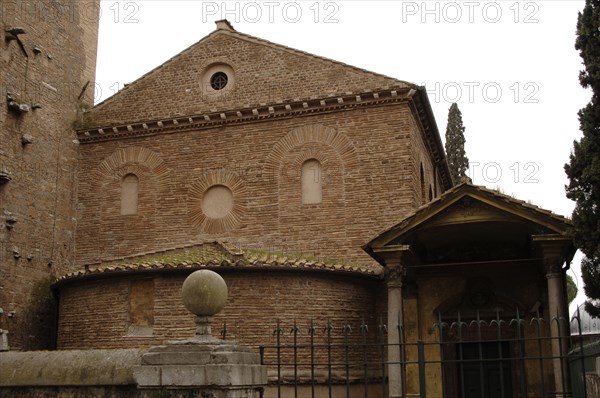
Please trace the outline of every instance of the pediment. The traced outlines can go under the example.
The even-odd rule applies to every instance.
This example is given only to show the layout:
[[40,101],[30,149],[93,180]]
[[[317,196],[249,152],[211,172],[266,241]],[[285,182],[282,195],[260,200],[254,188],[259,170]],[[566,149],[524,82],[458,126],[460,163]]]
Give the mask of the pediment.
[[[198,42],[129,85],[110,98],[94,107],[86,114],[85,126],[98,127],[172,118],[238,109],[293,100],[330,97],[339,94],[355,93],[391,87],[408,88],[411,84],[382,75],[293,49],[235,31],[229,24],[218,24],[219,28]],[[222,78],[215,87],[212,77],[220,73]]]
[[506,211],[497,207],[492,204],[483,202],[479,198],[467,194],[452,203],[423,222],[419,228],[423,230],[426,229],[437,228],[449,225],[479,223],[488,222],[486,223],[503,222],[523,222],[523,218],[511,212]]
[[484,261],[508,260],[527,257],[531,254],[533,236],[565,236],[570,225],[567,219],[527,203],[489,189],[468,184],[462,184],[450,190],[389,229],[383,232],[366,245],[364,249],[375,258],[381,261],[379,253],[392,251],[398,248],[410,248],[411,252],[423,262],[431,263],[471,261],[477,259]]

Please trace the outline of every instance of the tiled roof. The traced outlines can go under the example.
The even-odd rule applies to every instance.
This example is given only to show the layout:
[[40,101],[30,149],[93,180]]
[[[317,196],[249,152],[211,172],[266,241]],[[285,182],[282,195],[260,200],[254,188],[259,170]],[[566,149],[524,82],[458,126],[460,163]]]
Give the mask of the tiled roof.
[[237,247],[226,242],[209,242],[116,259],[86,265],[80,270],[63,275],[57,279],[56,284],[77,279],[98,276],[108,276],[112,274],[139,272],[162,272],[170,270],[179,270],[204,268],[215,269],[248,269],[297,270],[320,271],[353,274],[376,277],[382,276],[383,270],[379,265],[354,265],[340,261],[317,258],[309,256],[287,254],[279,252],[264,250],[242,250]]

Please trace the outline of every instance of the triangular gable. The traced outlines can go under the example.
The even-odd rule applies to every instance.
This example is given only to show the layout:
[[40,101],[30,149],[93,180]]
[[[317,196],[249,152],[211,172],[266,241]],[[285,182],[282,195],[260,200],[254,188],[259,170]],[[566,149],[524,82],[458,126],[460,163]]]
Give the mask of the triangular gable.
[[[146,74],[88,112],[87,126],[104,126],[171,118],[276,103],[288,100],[331,97],[337,94],[357,93],[391,87],[406,88],[417,87],[408,83],[328,59],[303,52],[235,31],[229,24],[219,21],[217,30],[155,69]],[[229,87],[217,93],[210,90],[209,75],[219,70],[222,65],[230,75]]]
[[[400,246],[406,243],[405,239],[411,236],[420,229],[425,229],[432,225],[442,226],[442,225],[475,223],[480,222],[501,222],[508,223],[520,221],[529,225],[532,231],[536,230],[544,233],[565,236],[571,224],[569,220],[561,216],[514,198],[486,188],[468,183],[464,183],[446,191],[443,195],[417,210],[399,223],[381,233],[362,248],[373,256],[377,257],[376,252],[387,247]],[[468,207],[474,206],[478,208],[477,212],[462,211],[459,217],[456,213],[459,207],[465,207],[466,202]]]

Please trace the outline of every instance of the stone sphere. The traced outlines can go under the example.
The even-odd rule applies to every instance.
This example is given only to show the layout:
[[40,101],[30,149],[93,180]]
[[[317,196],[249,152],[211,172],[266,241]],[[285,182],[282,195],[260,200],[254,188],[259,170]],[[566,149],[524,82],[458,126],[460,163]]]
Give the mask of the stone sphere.
[[186,308],[192,313],[198,316],[211,316],[216,314],[222,310],[227,302],[228,292],[227,286],[223,278],[215,272],[208,270],[198,270],[189,275],[185,280],[182,287],[182,301]]

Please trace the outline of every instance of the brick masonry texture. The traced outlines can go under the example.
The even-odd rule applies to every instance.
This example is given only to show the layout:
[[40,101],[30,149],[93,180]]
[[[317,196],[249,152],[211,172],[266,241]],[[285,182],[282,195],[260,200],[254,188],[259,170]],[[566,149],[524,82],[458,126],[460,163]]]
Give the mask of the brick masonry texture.
[[[323,260],[379,267],[360,247],[426,201],[421,186],[441,194],[437,167],[410,93],[415,85],[278,45],[221,27],[204,39],[87,112],[92,100],[98,20],[98,2],[2,2],[1,62],[2,104],[6,104],[8,91],[21,103],[42,106],[21,115],[1,107],[1,167],[11,172],[12,181],[0,185],[0,204],[4,225],[0,230],[0,265],[3,277],[0,283],[0,307],[14,316],[0,316],[0,329],[9,329],[11,349],[51,348],[54,344],[55,307],[48,285],[58,277],[100,261],[218,240],[251,250],[263,250]],[[131,283],[141,275],[119,276],[112,281],[83,279],[59,287],[58,347],[75,348],[143,346],[186,335],[194,325],[180,303],[181,273],[153,278],[153,288],[139,281],[131,297]],[[232,285],[231,307],[225,310],[233,338],[256,345],[276,317],[326,317],[339,320],[350,315],[368,314],[372,325],[374,314],[386,310],[380,282],[368,277],[323,275],[316,273],[271,271],[260,273],[226,273]],[[153,135],[134,135],[118,139],[84,140],[78,146],[76,130],[123,125],[219,112],[234,114],[240,109],[280,107],[287,101],[319,103],[319,99],[370,93],[372,102],[358,106],[331,107],[219,125],[208,124],[179,131],[167,128]],[[322,202],[302,205],[301,172],[304,161],[316,158],[321,164]],[[224,185],[233,193],[233,209],[221,219],[209,218],[202,210],[204,194],[213,185]],[[139,182],[136,214],[121,216],[121,183],[127,174],[135,174]],[[228,85],[221,92],[209,88],[210,75],[219,69],[229,73]],[[24,55],[17,40],[6,40],[7,28],[22,26],[27,33],[18,36],[29,56]],[[403,100],[377,101],[378,90],[390,90],[402,90]],[[22,144],[21,137],[25,132],[34,136],[32,144]],[[154,338],[144,337],[151,325]],[[426,172],[421,182],[420,167]]]
[[[412,118],[405,104],[391,106],[203,130],[81,145],[79,179],[79,220],[77,234],[77,266],[103,259],[114,258],[190,243],[215,240],[235,242],[247,248],[268,249],[291,253],[308,253],[321,258],[373,262],[360,247],[392,222],[401,219],[422,202],[417,187],[418,169],[412,158],[424,148],[419,132],[411,128]],[[238,182],[231,186],[239,213],[236,223],[226,230],[219,231],[203,228],[193,220],[199,210],[202,192],[196,192],[197,185],[209,185],[201,182],[208,177],[227,186],[225,175],[232,175]],[[322,162],[323,200],[321,204],[303,205],[301,199],[301,164],[312,157]],[[123,176],[133,172],[139,177],[138,215],[124,216],[120,214],[120,189]],[[335,132],[353,151],[347,156],[325,139],[328,131]],[[433,166],[425,152],[419,156],[424,165],[429,187]],[[279,145],[300,130],[309,138],[299,139],[293,145]],[[278,156],[272,155],[275,149],[282,149]]]
[[[78,148],[73,142],[76,137],[72,127],[81,109],[91,106],[93,98],[98,22],[99,1],[45,1],[1,0],[0,5],[0,169],[12,173],[12,181],[0,185],[0,298],[0,307],[5,311],[0,317],[0,329],[9,330],[9,345],[15,349],[30,349],[52,347],[54,332],[54,317],[52,301],[48,286],[54,278],[72,267],[75,230],[76,204],[75,168]],[[7,98],[9,92],[18,103],[29,105],[31,111],[19,114],[8,109]],[[26,33],[18,35],[23,47],[5,30],[22,27]],[[32,135],[33,143],[22,144],[21,137],[25,134]],[[16,220],[11,229],[5,228],[8,219]],[[87,92],[82,90],[87,83]],[[13,310],[13,317],[7,316]]]
[[[89,116],[88,124],[94,126],[129,123],[133,122],[190,115],[209,112],[213,109],[224,110],[275,103],[293,99],[320,98],[346,92],[361,92],[368,88],[372,90],[389,86],[408,86],[405,82],[279,46],[275,46],[266,41],[223,29],[219,29],[162,65],[131,84],[115,96],[98,105]],[[214,65],[229,65],[233,70],[233,89],[216,92],[209,89],[203,79],[205,73],[211,71]]]
[[[406,99],[299,115],[190,129],[183,131],[167,130],[151,135],[81,142],[77,172],[78,208],[74,271],[98,262],[210,241],[229,242],[245,250],[264,250],[327,261],[378,266],[360,247],[425,202],[421,186],[441,194],[442,188],[418,118]],[[220,29],[87,113],[83,128],[139,123],[207,112],[228,111],[251,106],[268,106],[278,101],[330,97],[336,93],[374,91],[386,86],[409,87],[405,83],[225,30]],[[229,304],[214,324],[227,320],[229,337],[251,345],[267,344],[277,318],[293,320],[324,322],[329,318],[339,325],[365,317],[372,331],[376,326],[376,316],[386,310],[386,299],[381,281],[373,278],[297,271],[262,270],[255,272],[234,271],[222,273],[230,287]],[[131,321],[140,314],[131,310],[131,284],[138,276],[107,275],[110,280],[75,279],[57,288],[60,296],[58,346],[65,349],[135,347],[146,346],[193,335],[193,318],[182,306],[179,292],[184,278],[175,270],[154,279],[153,334],[150,338],[128,333]],[[322,202],[315,204],[302,204],[301,172],[304,161],[316,158],[321,164]],[[234,194],[231,212],[221,219],[209,218],[202,210],[204,193],[213,185],[224,185]],[[233,71],[232,88],[216,98],[205,96],[199,83],[206,69],[217,70],[225,63],[224,71]],[[127,174],[135,174],[139,180],[138,212],[134,215],[121,215],[121,183]],[[420,167],[426,172],[421,182]]]
[[[321,345],[326,343],[326,336],[323,329],[329,319],[336,330],[334,334],[340,338],[340,329],[345,322],[350,322],[354,331],[351,336],[351,343],[360,344],[359,321],[363,316],[374,340],[381,308],[375,304],[385,300],[385,291],[380,288],[380,281],[370,278],[301,271],[260,271],[237,270],[221,273],[228,285],[229,297],[225,309],[214,318],[213,334],[218,336],[223,326],[223,321],[227,321],[228,339],[236,340],[254,346],[274,344],[273,333],[277,326],[277,319],[281,322],[283,342],[291,342],[290,328],[297,319],[300,337],[306,341],[311,318],[316,326],[315,343]],[[176,338],[189,338],[195,334],[194,316],[186,310],[181,301],[181,285],[190,271],[175,273],[133,277],[114,274],[108,278],[82,283],[75,280],[61,288],[59,334],[58,348],[63,349],[145,347],[157,345]],[[128,328],[133,320],[129,317],[130,311],[127,307],[132,290],[141,280],[154,282],[154,327],[152,336],[142,337],[128,334]]]

